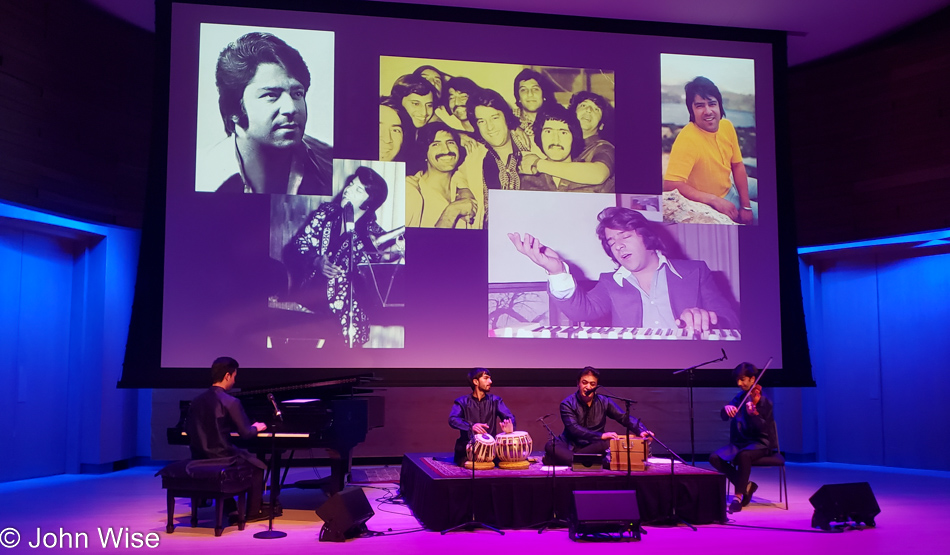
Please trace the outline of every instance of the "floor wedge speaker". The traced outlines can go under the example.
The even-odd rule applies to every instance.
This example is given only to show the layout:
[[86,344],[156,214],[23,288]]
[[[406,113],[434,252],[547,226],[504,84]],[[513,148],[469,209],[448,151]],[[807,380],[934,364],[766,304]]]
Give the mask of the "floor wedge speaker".
[[361,488],[356,487],[343,490],[330,496],[315,512],[324,522],[319,535],[319,541],[326,541],[341,542],[359,535],[366,530],[366,522],[375,514]]
[[824,484],[809,500],[814,508],[812,527],[830,531],[832,522],[841,523],[863,523],[869,526],[875,526],[874,517],[880,513],[880,508],[868,482]]
[[616,491],[574,491],[572,512],[569,522],[569,536],[573,541],[582,536],[602,534],[619,534],[618,539],[622,538],[625,532],[631,532],[631,538],[639,541],[641,536],[639,509],[637,503],[636,490],[618,490]]

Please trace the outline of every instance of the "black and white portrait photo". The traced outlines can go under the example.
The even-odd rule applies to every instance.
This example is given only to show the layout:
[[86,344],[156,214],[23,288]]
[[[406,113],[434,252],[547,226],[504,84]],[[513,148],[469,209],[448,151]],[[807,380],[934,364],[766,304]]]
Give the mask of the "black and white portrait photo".
[[196,130],[196,172],[195,191],[204,192],[308,195],[330,195],[332,187],[333,91],[334,33],[325,31],[202,24],[200,28],[198,103]]

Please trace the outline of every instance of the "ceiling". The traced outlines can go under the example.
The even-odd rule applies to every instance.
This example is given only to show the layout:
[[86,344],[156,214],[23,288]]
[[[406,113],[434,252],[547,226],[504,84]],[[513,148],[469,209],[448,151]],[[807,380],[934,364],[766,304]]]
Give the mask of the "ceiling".
[[[411,3],[612,18],[789,31],[788,46],[788,65],[796,65],[818,59],[887,34],[926,17],[949,5],[950,0],[879,0],[870,2],[855,0],[654,0],[570,0],[416,0]],[[141,27],[154,31],[154,0],[85,0]]]

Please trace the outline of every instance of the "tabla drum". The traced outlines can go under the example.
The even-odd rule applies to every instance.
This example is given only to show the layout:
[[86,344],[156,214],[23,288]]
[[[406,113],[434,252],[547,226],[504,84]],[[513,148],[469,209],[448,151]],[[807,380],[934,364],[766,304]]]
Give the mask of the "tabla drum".
[[491,435],[487,434],[475,434],[473,443],[469,443],[466,447],[467,456],[468,460],[464,463],[466,468],[472,468],[473,463],[476,470],[482,470],[494,468],[494,460],[496,452],[496,440]]
[[521,431],[514,431],[516,432],[498,434],[495,438],[497,455],[500,460],[499,467],[503,469],[527,469],[529,466],[528,458],[532,450],[533,444],[531,437],[527,432]]

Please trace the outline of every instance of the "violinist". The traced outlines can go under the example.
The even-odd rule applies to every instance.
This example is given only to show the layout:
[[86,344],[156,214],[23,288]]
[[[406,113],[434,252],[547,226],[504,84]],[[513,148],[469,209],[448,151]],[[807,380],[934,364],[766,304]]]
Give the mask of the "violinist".
[[738,512],[749,503],[758,486],[749,480],[752,462],[772,453],[774,442],[772,437],[773,423],[773,404],[762,392],[761,385],[756,383],[757,370],[753,364],[744,361],[734,369],[732,375],[733,379],[741,390],[721,411],[721,419],[730,421],[730,443],[709,456],[709,462],[715,469],[724,474],[734,486],[736,495],[729,505],[729,513]]

